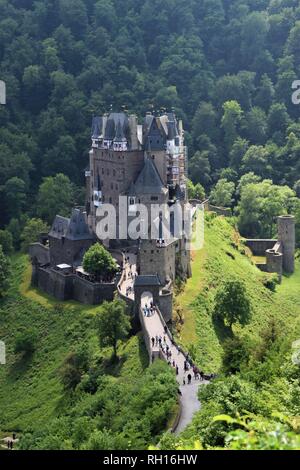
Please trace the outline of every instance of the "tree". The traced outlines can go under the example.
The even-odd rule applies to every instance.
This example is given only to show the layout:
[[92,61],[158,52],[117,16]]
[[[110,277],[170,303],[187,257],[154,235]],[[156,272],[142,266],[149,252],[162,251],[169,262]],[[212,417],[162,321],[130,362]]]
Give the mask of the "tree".
[[10,217],[14,216],[19,217],[21,214],[22,210],[25,206],[26,198],[26,186],[25,182],[21,179],[17,177],[14,177],[9,179],[6,183],[4,187],[4,191],[7,209],[8,213]]
[[113,348],[114,357],[117,358],[117,345],[119,340],[124,340],[128,336],[130,329],[130,322],[129,317],[126,312],[126,305],[124,301],[116,300],[110,303],[105,301],[96,317],[96,327],[99,340],[101,347],[106,347],[108,346]]
[[272,81],[267,74],[264,74],[261,78],[260,85],[258,89],[257,94],[255,100],[255,104],[261,108],[266,112],[268,111],[273,102],[275,91]]
[[192,123],[192,134],[195,140],[201,135],[204,134],[208,136],[212,141],[218,136],[217,125],[217,114],[212,104],[207,102],[201,102],[194,116]]
[[68,216],[74,201],[74,189],[72,184],[68,177],[62,174],[57,174],[55,177],[46,177],[40,186],[37,198],[37,215],[51,224],[56,215]]
[[240,173],[241,170],[242,160],[247,151],[249,147],[249,142],[246,140],[239,137],[234,143],[230,152],[230,166]]
[[289,213],[297,210],[297,199],[294,191],[287,186],[282,186],[274,185],[271,180],[266,180],[259,182],[254,182],[253,175],[249,174],[250,179],[243,181],[243,185],[240,189],[240,200],[237,208],[239,229],[242,234],[249,237],[273,238],[274,230],[277,217],[283,214]]
[[189,163],[189,171],[191,179],[195,183],[199,183],[205,187],[208,185],[211,180],[210,174],[211,170],[209,159],[209,155],[207,151],[197,151],[191,159]]
[[187,183],[188,191],[188,195],[189,199],[196,199],[202,201],[205,199],[205,191],[203,187],[200,183],[197,183],[195,186],[191,180],[188,180]]
[[280,143],[282,142],[285,135],[286,130],[290,121],[289,115],[288,115],[286,106],[281,103],[276,103],[271,106],[269,111],[268,120],[268,132],[270,136],[276,137],[277,136],[276,140]]
[[78,348],[76,352],[70,352],[65,359],[63,364],[60,370],[60,377],[63,385],[66,390],[75,390],[76,387],[81,381],[83,374],[88,371],[90,358],[90,354],[88,348],[84,344]]
[[226,375],[238,373],[241,370],[242,366],[246,364],[249,357],[249,351],[246,345],[244,340],[239,337],[235,337],[231,338],[227,338],[222,345],[223,349],[222,360],[223,370]]
[[23,252],[27,252],[30,244],[33,243],[37,242],[41,233],[48,233],[49,229],[49,226],[40,219],[33,218],[33,219],[28,220],[25,226],[21,235],[21,248]]
[[228,101],[223,104],[223,109],[224,113],[222,118],[221,125],[224,131],[226,148],[230,151],[234,143],[238,137],[238,132],[240,123],[242,118],[243,112],[240,105],[237,101],[231,100],[233,101]]
[[1,244],[0,247],[0,298],[4,297],[9,286],[9,282],[8,279],[10,272],[10,267],[9,262],[7,258],[4,254],[2,248]]
[[239,280],[230,280],[225,283],[218,291],[215,297],[215,311],[218,317],[228,324],[231,329],[233,324],[238,323],[245,325],[250,322],[251,314],[251,305],[246,292],[246,288],[243,282]]
[[262,109],[258,107],[253,107],[245,116],[243,127],[246,137],[252,144],[263,144],[266,142],[268,129],[267,122],[267,118],[265,113]]
[[35,350],[38,337],[38,335],[36,331],[32,329],[28,329],[16,335],[14,350],[16,354],[19,353],[23,353],[24,355],[28,355],[32,354]]
[[266,178],[271,176],[272,172],[272,167],[270,163],[269,153],[268,152],[268,148],[261,146],[253,146],[255,145],[249,147],[242,160],[242,168],[244,173],[248,173],[252,172],[257,175]]
[[13,237],[9,230],[0,230],[0,244],[2,247],[2,248],[4,255],[8,256],[12,254],[13,250]]
[[83,260],[83,266],[85,271],[94,276],[95,276],[96,280],[111,280],[117,272],[117,265],[115,261],[109,252],[101,245],[98,243],[91,247],[85,254]]
[[210,198],[211,203],[217,206],[226,207],[231,207],[231,206],[233,202],[233,196],[235,189],[235,184],[232,182],[230,182],[225,179],[220,179],[217,183],[213,190],[211,191]]

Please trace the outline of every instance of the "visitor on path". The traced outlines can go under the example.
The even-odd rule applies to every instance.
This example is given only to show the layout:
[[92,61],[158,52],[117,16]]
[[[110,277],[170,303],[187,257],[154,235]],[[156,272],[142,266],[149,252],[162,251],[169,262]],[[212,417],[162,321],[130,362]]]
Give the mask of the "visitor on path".
[[151,340],[152,342],[152,346],[154,349],[155,343],[155,339],[153,336]]
[[186,385],[186,381],[184,377],[183,382],[184,387]]
[[188,383],[190,386],[192,379],[192,378],[191,374],[188,374]]
[[176,374],[178,377],[179,373],[179,369],[177,365],[176,367]]

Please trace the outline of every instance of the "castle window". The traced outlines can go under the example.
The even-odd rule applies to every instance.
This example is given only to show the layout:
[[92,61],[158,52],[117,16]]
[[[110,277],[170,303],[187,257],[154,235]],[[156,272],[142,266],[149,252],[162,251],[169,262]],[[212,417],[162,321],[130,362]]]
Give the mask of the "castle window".
[[102,168],[102,172],[103,176],[105,172],[104,169],[105,168]]
[[107,176],[109,176],[109,169],[107,169]]
[[111,188],[113,191],[114,186],[112,182],[111,184]]
[[109,201],[110,205],[112,202],[112,198],[110,196]]
[[116,176],[116,172],[117,171],[113,170],[113,176]]
[[158,201],[158,197],[154,196],[152,198],[151,196],[151,201]]

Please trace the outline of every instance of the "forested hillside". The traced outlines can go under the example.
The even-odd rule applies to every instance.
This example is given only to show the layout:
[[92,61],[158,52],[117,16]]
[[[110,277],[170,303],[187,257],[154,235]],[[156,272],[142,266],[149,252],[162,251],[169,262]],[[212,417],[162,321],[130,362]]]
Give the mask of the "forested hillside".
[[[0,109],[0,158],[1,222],[2,228],[10,223],[9,229],[13,232],[15,246],[19,245],[18,234],[25,224],[24,213],[49,221],[57,206],[63,214],[74,202],[82,202],[83,171],[87,164],[90,122],[93,114],[123,107],[141,116],[149,109],[173,108],[184,121],[190,157],[190,175],[194,183],[201,183],[208,193],[220,177],[236,185],[241,175],[253,172],[260,178],[271,178],[275,184],[287,184],[299,192],[299,157],[300,139],[299,108],[291,102],[292,82],[300,76],[300,8],[298,0],[187,0],[51,0],[47,1],[15,0],[0,0],[0,78],[7,83],[7,106]],[[64,173],[77,187],[69,187],[62,203],[61,184],[49,179],[43,194],[36,197],[43,178],[59,174]],[[47,200],[52,193],[51,208]]]

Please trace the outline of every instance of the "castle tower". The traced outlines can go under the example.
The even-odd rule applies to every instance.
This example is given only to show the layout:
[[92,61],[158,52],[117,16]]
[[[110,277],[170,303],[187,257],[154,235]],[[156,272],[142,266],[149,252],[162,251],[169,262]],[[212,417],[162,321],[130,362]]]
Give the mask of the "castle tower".
[[293,273],[295,269],[295,217],[290,215],[287,215],[278,217],[278,241],[281,243],[283,252],[283,270],[287,273]]

